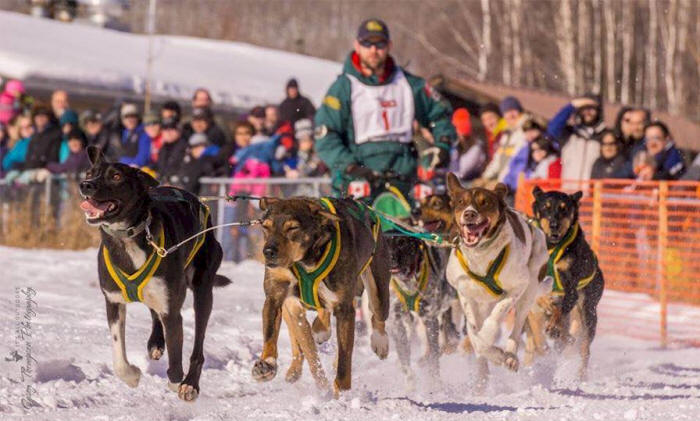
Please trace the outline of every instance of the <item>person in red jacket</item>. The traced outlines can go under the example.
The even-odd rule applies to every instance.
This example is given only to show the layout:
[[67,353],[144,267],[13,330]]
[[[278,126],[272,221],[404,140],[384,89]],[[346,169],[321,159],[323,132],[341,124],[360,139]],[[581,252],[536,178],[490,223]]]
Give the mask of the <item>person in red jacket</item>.
[[560,158],[554,142],[551,138],[546,135],[541,135],[530,143],[530,152],[528,162],[528,167],[526,174],[526,179],[560,179],[562,167]]

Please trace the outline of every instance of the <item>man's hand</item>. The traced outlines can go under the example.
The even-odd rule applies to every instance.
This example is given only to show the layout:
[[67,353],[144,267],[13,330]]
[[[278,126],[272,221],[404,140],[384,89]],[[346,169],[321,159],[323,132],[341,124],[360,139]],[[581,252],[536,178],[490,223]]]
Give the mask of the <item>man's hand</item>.
[[346,168],[345,173],[355,178],[362,178],[369,181],[375,178],[374,176],[374,172],[370,169],[364,166],[357,164],[351,164]]

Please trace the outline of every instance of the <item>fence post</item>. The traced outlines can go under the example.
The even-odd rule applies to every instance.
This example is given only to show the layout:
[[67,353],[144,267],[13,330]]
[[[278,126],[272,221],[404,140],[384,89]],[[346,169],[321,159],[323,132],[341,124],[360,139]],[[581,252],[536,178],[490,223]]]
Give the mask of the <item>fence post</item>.
[[602,208],[602,181],[597,179],[594,183],[593,196],[592,223],[592,249],[597,255],[599,252],[600,238],[601,230]]
[[[226,196],[226,183],[219,183],[219,191],[218,195],[221,197],[217,200],[217,225],[221,225],[224,224],[225,200],[221,198]],[[216,236],[219,243],[223,243],[223,233],[224,227],[219,226],[216,231]]]
[[49,208],[50,209],[51,200],[52,180],[52,176],[48,176],[46,179],[44,189],[45,187],[45,203],[48,211]]
[[666,257],[665,259],[668,242],[668,216],[667,207],[668,185],[666,181],[660,181],[659,188],[659,234],[657,256],[657,281],[660,287],[659,303],[660,305],[660,338],[662,347],[666,347],[668,342],[667,319],[667,294]]

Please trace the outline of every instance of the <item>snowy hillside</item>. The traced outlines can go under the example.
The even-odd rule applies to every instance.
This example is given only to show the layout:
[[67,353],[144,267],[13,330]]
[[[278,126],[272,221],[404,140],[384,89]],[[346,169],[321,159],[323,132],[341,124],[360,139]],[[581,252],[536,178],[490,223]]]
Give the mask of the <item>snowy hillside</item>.
[[[130,361],[140,367],[144,374],[137,389],[130,389],[111,374],[111,350],[102,295],[96,283],[96,250],[66,251],[24,250],[0,247],[0,266],[2,270],[0,340],[0,420],[137,420],[141,421],[190,420],[422,420],[697,420],[700,416],[700,361],[697,348],[661,350],[655,344],[605,334],[606,319],[602,318],[601,334],[594,343],[589,383],[577,384],[566,379],[575,371],[575,359],[546,356],[531,369],[514,374],[499,368],[492,370],[492,382],[486,394],[478,397],[472,389],[473,360],[463,354],[442,357],[441,383],[430,382],[421,374],[413,391],[406,388],[393,353],[387,361],[379,361],[368,348],[366,337],[358,339],[355,353],[352,391],[335,401],[318,396],[306,367],[302,379],[295,385],[285,383],[283,374],[290,361],[289,341],[284,326],[280,338],[280,374],[270,383],[258,384],[251,379],[250,368],[261,347],[262,266],[254,261],[237,265],[225,264],[220,271],[233,279],[235,284],[217,291],[205,346],[206,361],[202,376],[200,399],[193,404],[182,403],[166,387],[166,361],[150,362],[146,359],[146,342],[150,329],[150,317],[144,305],[129,304],[127,320],[127,348]],[[36,316],[30,316],[24,341],[16,335],[16,317],[22,320],[27,310],[26,287],[35,289]],[[185,362],[191,349],[193,328],[191,297],[182,312],[185,323]],[[11,352],[17,350],[23,356],[29,350],[37,362],[22,380],[21,368],[25,360],[14,361]],[[329,374],[333,372],[334,343],[323,346],[322,360]],[[21,401],[29,394],[40,406],[24,410]],[[602,314],[610,297],[605,296],[601,304]]]
[[[341,70],[340,63],[241,43],[174,36],[156,36],[154,43],[153,84],[155,94],[176,98],[189,99],[196,88],[202,86],[210,88],[216,103],[242,107],[248,107],[270,102],[276,103],[284,98],[284,85],[291,76],[298,78],[302,92],[318,105],[325,91]],[[33,76],[81,83],[85,86],[142,93],[144,89],[148,46],[147,36],[101,29],[79,24],[66,24],[46,19],[38,19],[22,14],[0,11],[0,75],[23,79]]]

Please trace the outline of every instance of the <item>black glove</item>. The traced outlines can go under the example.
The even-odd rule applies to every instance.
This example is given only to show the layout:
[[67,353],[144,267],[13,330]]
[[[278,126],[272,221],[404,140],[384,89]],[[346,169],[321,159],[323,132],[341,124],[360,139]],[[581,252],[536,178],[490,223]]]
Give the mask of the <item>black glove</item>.
[[349,175],[354,178],[361,178],[370,181],[375,178],[374,171],[364,166],[357,164],[351,164],[346,168],[345,172]]

